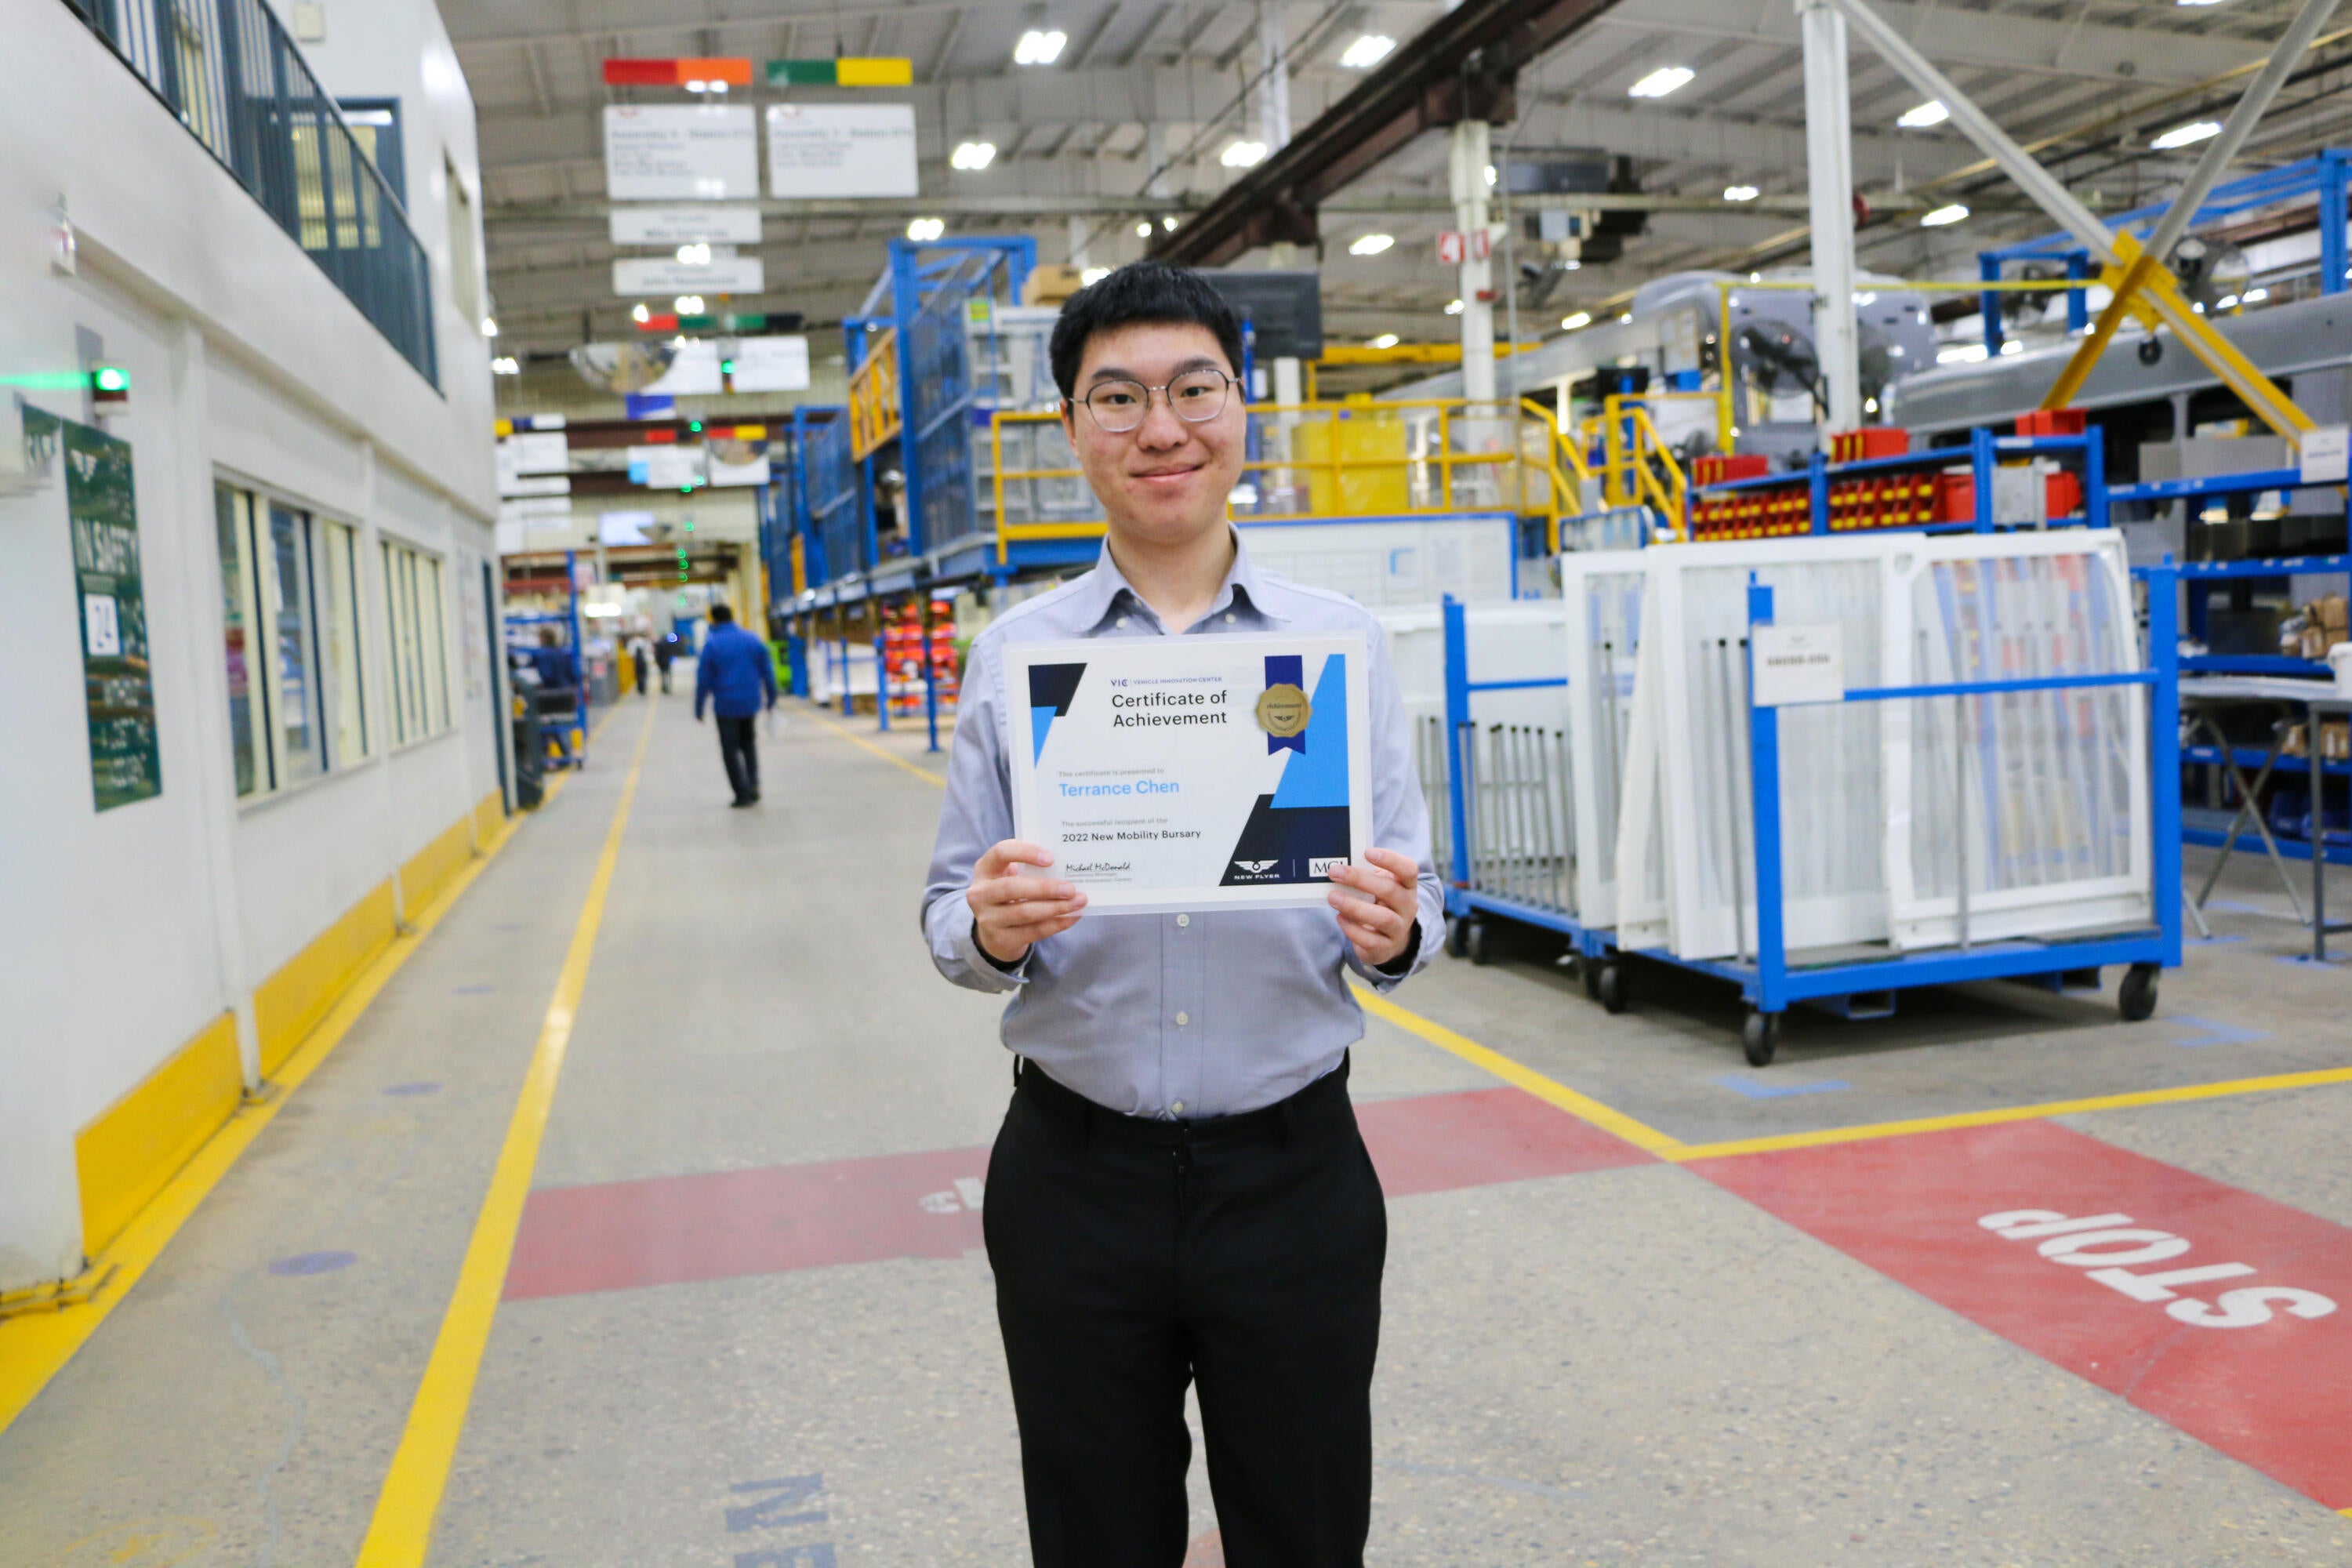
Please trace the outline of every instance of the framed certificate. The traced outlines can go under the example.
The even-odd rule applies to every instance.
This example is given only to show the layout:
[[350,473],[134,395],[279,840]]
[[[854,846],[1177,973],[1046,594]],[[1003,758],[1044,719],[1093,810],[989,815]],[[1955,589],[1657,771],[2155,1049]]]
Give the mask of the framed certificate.
[[1067,879],[1087,893],[1090,914],[1322,906],[1331,867],[1360,858],[1370,833],[1366,642],[1359,636],[1297,637],[1193,636],[1009,645],[1004,649],[1005,709],[1011,722],[1015,835],[1054,851],[1056,865],[1034,874]]

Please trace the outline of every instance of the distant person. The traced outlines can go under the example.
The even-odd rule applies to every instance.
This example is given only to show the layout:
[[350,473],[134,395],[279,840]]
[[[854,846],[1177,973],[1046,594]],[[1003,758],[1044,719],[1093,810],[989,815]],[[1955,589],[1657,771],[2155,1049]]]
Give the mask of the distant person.
[[576,654],[560,643],[556,628],[543,626],[540,633],[540,645],[530,656],[541,680],[540,713],[544,725],[551,715],[559,715],[552,730],[562,751],[566,767],[579,765],[572,738],[577,717],[580,669]]
[[654,658],[659,672],[660,689],[665,695],[671,691],[671,667],[679,650],[679,637],[673,629],[654,647]]
[[758,718],[764,708],[772,708],[777,699],[773,662],[767,644],[756,635],[734,624],[732,609],[723,603],[709,607],[710,630],[698,657],[695,716],[699,722],[707,699],[715,711],[723,760],[735,797],[731,805],[738,809],[756,804],[761,798],[755,731]]
[[632,641],[631,651],[635,685],[641,695],[650,695],[649,672],[649,656],[646,639],[641,637]]

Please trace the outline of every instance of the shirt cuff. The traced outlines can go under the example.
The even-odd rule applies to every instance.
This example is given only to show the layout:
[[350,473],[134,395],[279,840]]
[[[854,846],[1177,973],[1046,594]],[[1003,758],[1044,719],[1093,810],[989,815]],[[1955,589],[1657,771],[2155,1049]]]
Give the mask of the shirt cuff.
[[1421,951],[1423,937],[1422,922],[1416,916],[1405,947],[1396,958],[1382,965],[1373,966],[1364,964],[1350,944],[1346,953],[1349,966],[1380,994],[1391,990],[1414,972]]
[[1016,989],[1025,982],[1028,964],[1034,951],[1034,945],[1018,962],[1008,966],[999,962],[982,949],[977,941],[976,922],[968,916],[961,922],[956,940],[957,950],[968,969],[987,990],[1006,991]]

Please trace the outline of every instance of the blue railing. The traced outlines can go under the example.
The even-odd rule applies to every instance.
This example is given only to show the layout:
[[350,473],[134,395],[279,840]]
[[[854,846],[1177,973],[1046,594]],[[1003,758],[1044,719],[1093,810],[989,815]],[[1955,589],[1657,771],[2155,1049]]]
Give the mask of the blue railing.
[[364,146],[262,0],[65,0],[261,205],[420,374],[438,389],[429,259],[409,226],[400,202],[380,174]]

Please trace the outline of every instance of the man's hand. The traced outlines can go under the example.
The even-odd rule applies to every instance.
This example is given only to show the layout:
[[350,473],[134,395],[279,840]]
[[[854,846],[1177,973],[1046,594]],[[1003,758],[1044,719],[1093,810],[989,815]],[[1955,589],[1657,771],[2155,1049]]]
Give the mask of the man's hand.
[[1365,850],[1366,865],[1343,864],[1331,869],[1330,880],[1367,896],[1360,899],[1335,889],[1328,898],[1339,916],[1340,928],[1362,963],[1372,969],[1392,963],[1407,950],[1418,914],[1417,889],[1418,866],[1410,858],[1392,850],[1375,847]]
[[977,861],[965,898],[974,916],[974,937],[982,952],[1003,966],[1018,964],[1035,942],[1075,926],[1087,903],[1086,896],[1071,884],[1017,873],[1015,866],[1050,867],[1054,858],[1048,851],[1024,841],[1008,839],[992,846]]

